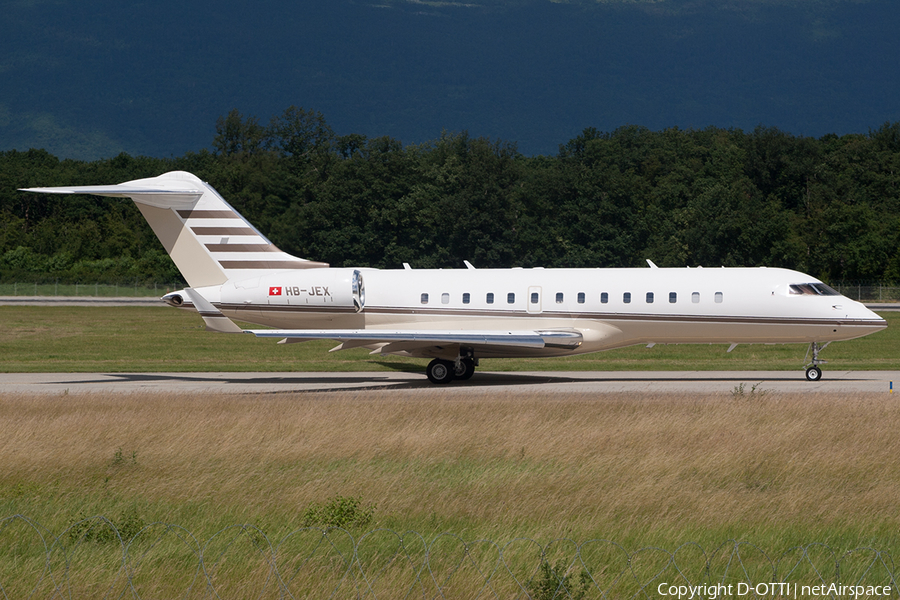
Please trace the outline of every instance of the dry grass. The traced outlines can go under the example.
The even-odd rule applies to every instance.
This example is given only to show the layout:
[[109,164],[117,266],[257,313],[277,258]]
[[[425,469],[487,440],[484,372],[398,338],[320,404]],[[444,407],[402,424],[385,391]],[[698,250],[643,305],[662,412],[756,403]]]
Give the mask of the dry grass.
[[[161,521],[186,527],[202,546],[217,592],[224,597],[252,597],[267,583],[277,593],[252,531],[228,526],[252,522],[275,544],[302,526],[304,508],[338,495],[355,496],[376,507],[376,527],[420,532],[432,545],[430,566],[439,574],[454,574],[461,546],[455,537],[436,535],[449,530],[465,540],[494,539],[502,545],[522,535],[544,543],[556,538],[614,540],[630,550],[652,545],[671,549],[692,540],[711,550],[728,538],[748,539],[775,556],[797,543],[824,542],[841,551],[864,545],[899,553],[900,409],[891,395],[664,395],[442,396],[440,392],[390,392],[239,396],[139,394],[128,396],[1,396],[0,405],[0,517],[22,513],[59,536],[82,516],[104,514],[115,520],[133,510],[147,523]],[[165,543],[150,545],[155,533],[130,553],[143,558],[131,575],[140,597],[202,597],[206,589],[193,549],[172,531],[156,526]],[[72,549],[65,592],[78,598],[126,589],[116,547],[89,542]],[[0,583],[40,580],[46,557],[28,528],[15,523],[0,534]],[[345,579],[335,553],[323,555],[285,584],[327,597]],[[430,579],[417,580],[412,563],[395,564],[378,581],[388,597],[402,597],[411,585],[428,587]],[[377,573],[397,549],[397,535],[382,532],[365,545],[370,573]],[[535,575],[535,546],[522,542],[506,552],[520,582]],[[469,598],[484,582],[468,563],[442,591]],[[303,558],[318,538],[311,531],[288,539],[279,556]],[[488,573],[496,556],[490,545],[480,545],[470,554]],[[421,539],[411,534],[403,538],[414,562],[422,557]],[[651,580],[661,568],[652,561],[638,568],[640,581]],[[494,587],[517,593],[515,580],[499,574]],[[616,553],[595,563],[617,573]],[[49,559],[58,578],[64,556],[55,551]],[[50,578],[43,578],[39,594],[50,593]],[[32,584],[8,589],[27,596]],[[353,541],[338,542],[348,553]]]
[[23,513],[58,533],[79,516],[102,513],[115,518],[128,506],[138,506],[144,520],[182,524],[202,539],[227,525],[251,521],[272,535],[299,527],[304,507],[337,495],[356,496],[375,506],[378,525],[430,533],[449,530],[467,537],[607,538],[633,545],[738,537],[769,543],[777,541],[897,544],[900,489],[900,409],[891,395],[766,395],[740,399],[727,396],[481,396],[471,399],[391,392],[228,397],[160,395],[54,397],[8,396],[0,398],[0,504],[5,515]]

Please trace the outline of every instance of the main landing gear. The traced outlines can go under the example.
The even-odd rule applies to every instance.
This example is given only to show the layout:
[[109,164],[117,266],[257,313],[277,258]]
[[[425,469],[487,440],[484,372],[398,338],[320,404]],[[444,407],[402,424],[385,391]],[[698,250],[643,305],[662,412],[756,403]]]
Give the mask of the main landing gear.
[[454,360],[436,359],[432,360],[426,368],[426,375],[431,382],[437,384],[445,384],[455,379],[464,380],[471,378],[475,371],[476,361],[471,352],[466,355],[461,355]]
[[806,364],[806,379],[809,381],[819,381],[822,377],[822,371],[818,365],[827,363],[827,361],[819,359],[818,354],[823,350],[831,343],[829,341],[821,345],[817,342],[812,342],[807,352],[805,359],[809,357],[810,352],[812,352],[812,361]]

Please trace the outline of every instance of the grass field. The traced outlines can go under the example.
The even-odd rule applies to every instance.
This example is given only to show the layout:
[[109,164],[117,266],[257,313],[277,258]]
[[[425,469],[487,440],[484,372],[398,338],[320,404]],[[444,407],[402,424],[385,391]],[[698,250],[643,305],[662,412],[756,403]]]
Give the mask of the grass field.
[[[171,371],[339,371],[422,370],[427,361],[389,356],[371,356],[367,350],[359,349],[328,353],[336,342],[316,341],[285,345],[247,335],[230,335],[207,332],[198,314],[164,307],[52,307],[0,306],[0,323],[4,329],[0,341],[0,372],[148,372]],[[642,346],[565,358],[539,359],[499,359],[483,361],[481,370],[518,371],[549,370],[796,370],[803,365],[806,345],[742,345],[726,354],[727,345]],[[886,312],[881,315],[890,323],[886,330],[864,338],[831,344],[822,355],[828,361],[827,370],[900,369],[900,312]]]
[[[774,394],[761,389],[745,395],[488,395],[447,397],[434,393],[376,392],[226,396],[161,394],[57,396],[0,395],[0,517],[22,513],[71,545],[79,538],[63,532],[86,516],[105,515],[120,526],[158,522],[178,524],[217,553],[218,533],[237,524],[253,524],[274,544],[305,524],[308,508],[351,496],[373,512],[369,524],[347,527],[356,538],[373,529],[412,530],[428,541],[447,531],[465,540],[490,539],[502,544],[524,537],[543,543],[563,537],[579,542],[597,538],[613,540],[631,552],[651,545],[672,550],[689,541],[711,550],[727,539],[748,540],[775,557],[796,544],[825,543],[839,552],[867,545],[900,556],[900,438],[900,409],[893,395]],[[164,308],[0,307],[2,371],[29,371],[350,370],[421,369],[424,361],[369,356],[366,351],[327,353],[332,342],[280,345],[248,336],[207,333],[196,314]],[[798,346],[740,346],[728,355],[725,346],[640,347],[565,359],[484,361],[488,370],[729,369],[798,369],[806,348]],[[14,524],[0,528],[0,588],[10,597],[50,597],[48,578],[31,594],[33,582],[49,564],[69,564],[66,597],[100,597],[117,572],[115,546],[88,539],[66,557],[40,549],[28,529]],[[145,551],[138,580],[142,598],[207,597],[203,585],[184,595],[196,577],[196,555],[171,535]],[[831,345],[825,353],[830,369],[900,369],[899,313],[885,313],[889,329],[873,336]],[[267,572],[260,568],[259,553],[245,543],[240,552],[226,545],[218,556],[230,557],[215,574],[219,597],[254,597]],[[316,597],[327,597],[324,586],[342,585],[332,556],[313,569],[301,570],[292,584]],[[410,573],[379,579],[383,597],[404,597]],[[396,537],[383,534],[369,550],[374,565],[391,554]],[[296,535],[284,546],[302,557],[316,540]],[[450,597],[473,598],[478,578],[456,590]],[[608,597],[628,597],[637,590],[632,586]],[[534,576],[534,547],[526,553]],[[640,572],[652,579],[652,560]],[[433,597],[436,590],[422,588],[417,595]]]
[[[339,496],[355,497],[375,510],[367,529],[415,530],[427,539],[449,530],[466,540],[489,539],[502,543],[524,536],[543,543],[562,536],[580,542],[595,538],[611,539],[631,551],[651,545],[671,549],[691,540],[710,550],[731,537],[749,541],[775,556],[796,544],[823,542],[839,551],[868,546],[900,555],[900,437],[900,409],[893,395],[857,395],[648,396],[644,395],[447,397],[393,392],[228,397],[157,395],[109,396],[0,397],[0,515],[24,514],[58,536],[82,517],[101,513],[118,522],[127,517],[146,523],[161,521],[186,527],[201,544],[229,525],[253,523],[274,542],[301,526],[307,507]],[[183,544],[156,547],[144,576],[159,585],[150,597],[174,597],[190,576]],[[20,574],[29,561],[9,559],[10,545],[0,544],[0,582]],[[115,553],[98,543],[88,543],[73,563],[114,560]],[[71,573],[73,589],[85,591],[102,568],[95,566]],[[236,586],[257,576],[251,566],[236,564],[222,580]],[[35,572],[43,568],[42,554],[31,555]]]

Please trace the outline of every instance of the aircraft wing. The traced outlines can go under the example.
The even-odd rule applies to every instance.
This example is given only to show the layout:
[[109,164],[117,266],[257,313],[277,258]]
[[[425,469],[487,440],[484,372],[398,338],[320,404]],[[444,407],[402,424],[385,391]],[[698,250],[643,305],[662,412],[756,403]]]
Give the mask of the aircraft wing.
[[268,329],[264,330],[244,330],[245,333],[251,333],[262,338],[282,338],[288,340],[298,340],[329,339],[344,342],[351,342],[353,346],[376,344],[407,343],[413,346],[424,346],[459,344],[466,346],[482,346],[486,345],[541,349],[542,348],[565,348],[572,349],[581,345],[583,338],[581,333],[573,329],[521,331],[495,331],[491,330],[477,331],[405,330],[283,330]]
[[583,343],[583,335],[574,329],[506,331],[500,330],[467,331],[415,330],[283,330],[276,329],[243,330],[218,310],[198,292],[189,287],[184,289],[210,330],[225,333],[249,333],[262,338],[280,338],[287,341],[293,340],[300,341],[318,339],[329,339],[342,342],[344,348],[383,344],[403,344],[404,349],[456,344],[467,346],[498,346],[539,349],[546,348],[575,349]]

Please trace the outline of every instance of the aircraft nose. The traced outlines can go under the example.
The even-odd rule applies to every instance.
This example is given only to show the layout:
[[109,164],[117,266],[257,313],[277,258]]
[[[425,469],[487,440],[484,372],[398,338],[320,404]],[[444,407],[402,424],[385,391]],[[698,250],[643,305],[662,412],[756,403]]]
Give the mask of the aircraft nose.
[[887,323],[884,319],[861,303],[850,299],[847,314],[847,318],[853,321],[857,321],[862,325],[871,327],[873,332],[883,329],[887,327]]

